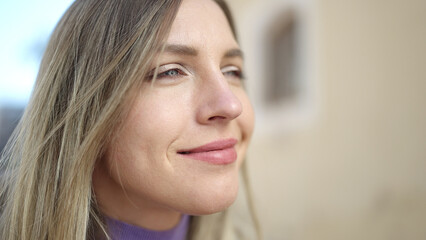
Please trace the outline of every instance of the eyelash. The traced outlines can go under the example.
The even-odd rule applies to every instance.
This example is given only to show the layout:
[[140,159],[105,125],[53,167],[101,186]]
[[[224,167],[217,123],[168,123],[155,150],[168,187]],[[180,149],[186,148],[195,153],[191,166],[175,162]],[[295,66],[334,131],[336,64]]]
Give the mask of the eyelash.
[[229,72],[225,72],[224,75],[227,74],[232,74],[232,76],[242,80],[245,80],[245,76],[243,72],[241,71],[231,71]]
[[243,80],[245,79],[245,75],[244,72],[237,67],[233,66],[228,66],[223,68],[224,69],[230,69],[226,71],[222,70],[222,72],[226,77],[226,75],[230,75],[230,77],[240,79],[238,80]]
[[[162,71],[160,69],[164,67],[160,67],[156,77],[156,79],[171,78],[177,78],[182,76],[186,76],[188,75],[186,72],[179,68],[173,68]],[[245,79],[245,75],[242,70],[241,71],[238,67],[232,66],[227,66],[222,69],[222,72],[224,76],[230,76],[231,78],[235,78],[239,80],[243,80]],[[148,79],[151,80],[155,77],[154,76],[155,69],[151,71],[152,73],[148,75]],[[174,75],[167,75],[172,72],[176,72],[176,74]],[[227,69],[230,69],[226,71],[223,71]]]
[[[180,75],[186,76],[187,74],[186,72],[179,68],[174,66],[170,66],[172,67],[170,68],[166,66],[161,66],[157,69],[153,69],[148,75],[147,79],[151,81],[152,80],[154,79],[154,75],[155,76],[157,80],[165,78],[175,78],[180,77]],[[171,72],[177,72],[177,74],[175,75],[169,75],[167,74]],[[157,74],[156,72],[157,70]]]
[[[173,69],[166,70],[162,72],[158,73],[157,78],[157,79],[166,78],[175,78],[179,76],[177,75],[182,75],[186,76],[187,74],[183,71],[182,70],[177,68],[173,68]],[[172,72],[176,72],[178,74],[174,75],[169,75],[167,74]]]

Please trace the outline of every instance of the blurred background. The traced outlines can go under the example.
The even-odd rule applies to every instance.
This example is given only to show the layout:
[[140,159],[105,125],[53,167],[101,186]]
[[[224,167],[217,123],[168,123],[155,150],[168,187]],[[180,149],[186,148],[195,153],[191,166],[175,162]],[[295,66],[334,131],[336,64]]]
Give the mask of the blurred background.
[[38,1],[28,0],[1,0],[0,3],[0,76],[0,151],[2,150],[9,136],[13,130],[22,113],[23,109],[27,103],[37,74],[39,65],[50,35],[54,27],[66,9],[72,2],[72,0],[42,0]]
[[[236,18],[241,45],[246,54],[247,87],[257,115],[255,133],[248,158],[255,200],[266,240],[336,240],[369,239],[373,240],[426,239],[426,0],[413,0],[232,0],[230,4]],[[0,29],[2,33],[0,63],[0,144],[4,142],[27,101],[47,39],[58,19],[71,1],[60,0],[26,1],[25,0],[0,2]]]
[[260,219],[263,225],[265,240],[342,240],[361,239],[382,240],[405,239],[426,239],[426,0],[317,0],[231,0],[231,4],[235,14],[242,44],[247,56],[248,90],[254,102],[257,118],[255,134],[248,157],[250,172]]

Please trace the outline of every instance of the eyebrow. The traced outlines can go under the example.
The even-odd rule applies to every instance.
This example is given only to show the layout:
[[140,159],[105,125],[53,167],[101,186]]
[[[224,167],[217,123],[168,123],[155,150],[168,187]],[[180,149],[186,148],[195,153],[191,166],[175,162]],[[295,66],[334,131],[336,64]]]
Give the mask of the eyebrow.
[[[197,56],[198,54],[198,50],[191,46],[176,44],[169,44],[165,46],[164,52],[166,52],[174,54],[192,56]],[[225,58],[233,58],[238,57],[242,59],[244,59],[244,55],[241,49],[237,48],[233,48],[225,52],[224,57]]]
[[229,50],[225,53],[224,57],[227,58],[231,58],[238,57],[242,59],[244,59],[244,55],[242,50],[238,48],[234,48],[234,49]]
[[183,45],[174,44],[170,44],[165,46],[164,52],[167,52],[180,55],[196,56],[198,55],[198,51],[194,48],[189,46]]

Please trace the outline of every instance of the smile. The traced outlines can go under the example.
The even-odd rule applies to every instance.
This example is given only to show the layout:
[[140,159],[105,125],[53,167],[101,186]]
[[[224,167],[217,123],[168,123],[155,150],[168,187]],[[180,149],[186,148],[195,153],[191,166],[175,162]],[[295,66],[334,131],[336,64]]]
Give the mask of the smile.
[[235,139],[231,138],[231,139],[220,140],[209,143],[192,149],[187,149],[179,151],[178,150],[178,154],[188,158],[203,161],[214,164],[221,165],[230,164],[236,161],[237,157],[237,153],[235,149],[235,145],[239,142]]

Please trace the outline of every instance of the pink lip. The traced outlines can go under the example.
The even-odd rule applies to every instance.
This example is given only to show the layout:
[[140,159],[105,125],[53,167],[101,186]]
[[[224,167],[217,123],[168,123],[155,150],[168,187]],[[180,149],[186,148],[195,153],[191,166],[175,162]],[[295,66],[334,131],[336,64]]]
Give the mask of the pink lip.
[[186,149],[177,152],[182,156],[211,163],[220,165],[229,164],[235,162],[237,158],[237,154],[234,146],[239,142],[235,139],[231,138],[232,139],[227,139],[215,141],[192,149]]

